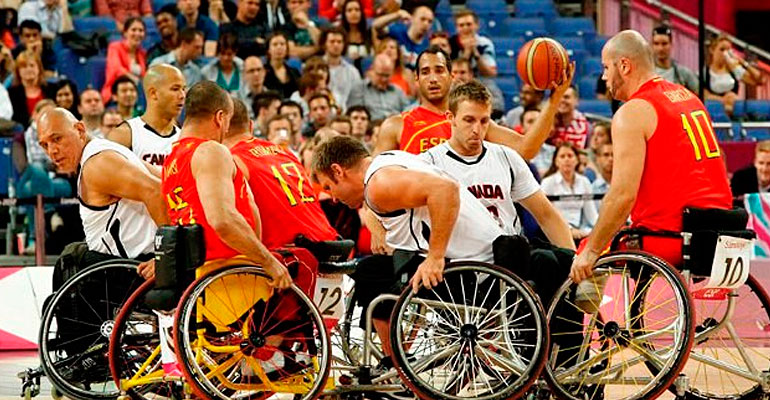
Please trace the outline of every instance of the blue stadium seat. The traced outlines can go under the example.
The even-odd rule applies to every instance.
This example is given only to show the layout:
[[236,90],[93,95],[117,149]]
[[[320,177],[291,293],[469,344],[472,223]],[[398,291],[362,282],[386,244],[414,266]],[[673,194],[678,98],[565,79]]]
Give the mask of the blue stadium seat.
[[88,75],[83,78],[78,79],[76,76],[79,88],[84,88],[90,85],[100,91],[105,81],[106,57],[102,56],[95,56],[88,59],[86,62],[84,72]]
[[595,77],[603,73],[603,68],[600,57],[588,57],[582,60],[580,71],[580,75],[589,76]]
[[[445,31],[451,35],[454,35],[456,32],[456,28],[454,22],[453,15],[451,11],[445,12],[447,13],[437,11],[435,14],[434,31],[440,30]],[[439,30],[436,26],[437,22],[440,28]]]
[[572,17],[570,18],[556,18],[550,21],[550,29],[552,34],[556,36],[569,36],[571,35],[592,38],[596,35],[596,31],[593,20],[587,17]]
[[766,128],[748,128],[745,130],[746,134],[746,139],[751,140],[757,141],[770,140],[770,129]]
[[765,121],[770,119],[770,100],[748,100],[745,102],[746,106],[746,113],[752,121]]
[[466,2],[466,6],[473,11],[483,19],[501,19],[511,15],[508,10],[507,3],[503,0],[474,0]]
[[574,50],[587,51],[586,44],[584,38],[575,36],[558,36],[553,38],[561,43],[564,48],[568,50]]
[[[170,4],[175,4],[178,2],[175,0],[152,0],[152,4],[153,12],[157,14],[158,11],[164,6]],[[312,5],[311,8],[311,18],[315,15],[317,15],[317,10],[315,14],[312,11]],[[311,2],[314,6],[317,2]]]
[[508,57],[509,58],[514,58],[518,56],[519,51],[525,42],[523,38],[519,38],[494,37],[489,39],[491,39],[495,46],[495,51],[498,58]]
[[103,32],[112,32],[117,31],[117,27],[115,21],[112,17],[84,17],[82,18],[73,18],[73,25],[75,30],[80,33]]
[[437,13],[441,12],[448,13],[446,12],[451,13],[451,5],[449,1],[447,0],[442,0],[438,2],[435,11]]
[[601,52],[608,39],[607,37],[601,35],[597,35],[587,43],[588,49],[593,56],[601,57]]
[[303,66],[302,60],[296,57],[289,57],[286,62],[289,66],[294,68],[301,73],[302,71],[302,64]]
[[519,93],[519,84],[517,78],[497,78],[495,81],[505,97],[516,97]]
[[594,99],[596,96],[596,88],[598,80],[597,76],[585,76],[579,79],[577,86],[581,99]]
[[[57,52],[56,63],[56,69],[60,77],[65,77],[74,80],[78,74],[83,75],[81,71],[82,67],[81,62],[81,57],[77,56],[73,51],[66,47]],[[78,83],[79,90],[85,88]],[[82,59],[82,63],[85,64],[85,59]]]
[[498,76],[502,77],[509,76],[515,76],[517,72],[516,71],[516,59],[514,58],[502,57],[498,57],[496,60]]
[[518,17],[556,17],[558,14],[551,0],[517,0],[514,5],[515,11],[515,15]]
[[715,100],[707,100],[705,103],[706,108],[713,122],[729,122],[730,120],[726,113],[723,103],[719,101]]
[[0,138],[0,195],[7,196],[10,180],[13,179],[18,183],[18,175],[12,161],[12,157],[13,137],[8,137],[6,138]]
[[745,100],[737,100],[734,104],[733,110],[733,114],[732,116],[734,120],[743,120],[747,118],[746,109],[746,104]]
[[145,24],[147,32],[148,31],[157,31],[157,26],[154,17],[143,17],[142,19]]
[[508,18],[503,20],[491,20],[486,24],[487,30],[491,36],[506,37],[523,37],[528,38],[542,36],[546,35],[547,31],[544,19],[540,18]]
[[366,72],[370,67],[373,61],[373,57],[366,57],[361,60],[361,67],[362,71]]
[[581,112],[595,114],[610,118],[612,115],[612,111],[610,102],[606,100],[590,99],[592,100],[587,99],[585,100],[580,100],[578,104],[578,108]]

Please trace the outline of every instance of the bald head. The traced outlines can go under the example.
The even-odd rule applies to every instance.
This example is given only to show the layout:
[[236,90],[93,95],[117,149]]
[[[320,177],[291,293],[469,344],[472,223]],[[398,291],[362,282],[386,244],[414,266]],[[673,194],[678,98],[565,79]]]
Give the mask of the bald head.
[[72,126],[78,121],[71,112],[64,108],[56,107],[45,112],[41,115],[39,122],[38,130],[42,132],[47,130],[58,129],[65,126]]
[[641,71],[654,71],[653,51],[649,44],[639,32],[632,30],[624,30],[613,37],[606,43],[604,50],[607,54],[608,58],[614,62],[622,58],[626,58],[631,61],[636,68]]
[[394,71],[394,64],[391,58],[384,53],[381,53],[374,58],[371,70],[371,79],[374,86],[381,90],[385,90],[387,89]]
[[43,113],[38,122],[38,139],[41,146],[53,162],[59,172],[66,173],[73,173],[77,171],[83,149],[88,140],[85,125],[76,119],[73,114],[63,108],[53,108]]
[[149,68],[143,80],[143,86],[148,105],[147,112],[157,112],[167,119],[172,119],[176,118],[184,107],[186,79],[180,70],[173,66],[168,64],[159,64]]
[[604,72],[602,77],[606,82],[608,91],[611,97],[617,100],[626,101],[638,90],[641,85],[653,77],[655,73],[652,48],[644,38],[637,31],[627,30],[619,33],[609,40],[602,51],[602,63],[604,67]]
[[180,78],[184,81],[184,77],[181,71],[177,68],[169,64],[157,64],[148,69],[143,80],[143,84],[145,92],[151,87],[155,88],[159,87],[162,83],[174,78]]

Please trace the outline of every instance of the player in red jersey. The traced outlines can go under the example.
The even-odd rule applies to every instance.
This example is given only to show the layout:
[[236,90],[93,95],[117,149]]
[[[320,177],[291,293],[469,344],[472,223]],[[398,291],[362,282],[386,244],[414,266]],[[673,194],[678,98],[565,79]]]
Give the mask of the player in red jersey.
[[[701,101],[686,88],[666,81],[655,75],[652,48],[637,31],[623,31],[609,40],[602,51],[603,77],[613,98],[625,102],[613,117],[612,128],[614,167],[609,191],[604,199],[598,221],[587,241],[586,247],[573,262],[571,278],[578,282],[592,275],[592,269],[601,251],[631,215],[632,226],[658,230],[681,231],[684,207],[728,209],[733,205],[725,168],[707,111]],[[643,249],[659,256],[676,266],[681,260],[681,239],[662,239],[645,238]]]
[[[399,149],[415,154],[421,153],[449,139],[451,130],[447,114],[448,110],[448,96],[451,86],[451,64],[447,55],[435,45],[418,55],[415,78],[418,85],[420,106],[412,110],[390,117],[383,122],[374,151],[375,155],[385,151]],[[486,139],[509,147],[515,150],[526,159],[531,159],[537,154],[542,144],[547,138],[552,130],[557,106],[566,90],[570,87],[575,65],[570,65],[564,76],[563,83],[553,87],[553,92],[529,134],[524,136],[493,122],[489,128]]]
[[337,240],[337,233],[327,220],[311,185],[310,180],[300,161],[289,151],[268,141],[255,138],[250,134],[253,130],[246,106],[240,100],[234,99],[234,111],[228,132],[222,143],[229,148],[236,162],[243,172],[250,188],[255,195],[255,202],[262,218],[262,241],[268,249],[273,249],[291,244],[299,234],[313,241]]
[[186,114],[179,141],[175,143],[171,153],[164,162],[161,190],[167,201],[169,218],[172,224],[198,224],[203,227],[206,250],[206,260],[225,259],[242,255],[263,267],[272,278],[271,284],[278,288],[287,288],[291,283],[291,278],[286,267],[275,258],[259,240],[259,218],[246,181],[227,148],[220,143],[229,126],[233,111],[233,102],[229,95],[214,83],[203,81],[192,86],[188,91],[185,103]]

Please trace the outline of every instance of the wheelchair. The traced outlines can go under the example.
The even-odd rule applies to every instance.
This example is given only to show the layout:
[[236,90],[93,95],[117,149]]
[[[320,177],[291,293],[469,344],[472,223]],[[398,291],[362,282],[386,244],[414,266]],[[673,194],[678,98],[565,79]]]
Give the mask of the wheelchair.
[[[594,312],[577,303],[575,284],[566,281],[547,310],[552,337],[545,377],[551,389],[557,396],[568,399],[653,399],[669,389],[678,399],[746,399],[766,397],[770,392],[770,351],[766,348],[770,334],[770,300],[755,278],[749,274],[745,284],[737,288],[711,283],[712,271],[717,243],[726,237],[752,239],[755,234],[745,229],[747,216],[744,210],[703,210],[690,208],[683,213],[683,232],[666,232],[631,229],[621,231],[614,239],[609,253],[600,257],[594,269],[593,287],[601,296],[600,304],[593,304]],[[683,263],[675,268],[663,260],[648,253],[620,248],[639,248],[644,239],[665,238],[682,240]]]

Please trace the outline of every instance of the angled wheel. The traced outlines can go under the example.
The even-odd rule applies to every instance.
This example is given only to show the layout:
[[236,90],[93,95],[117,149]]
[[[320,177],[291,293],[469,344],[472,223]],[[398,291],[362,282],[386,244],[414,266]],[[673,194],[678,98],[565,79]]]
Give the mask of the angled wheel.
[[423,399],[506,399],[520,397],[540,374],[545,362],[548,339],[548,330],[542,306],[529,286],[513,274],[499,267],[477,262],[456,262],[448,265],[444,273],[444,280],[437,287],[430,290],[423,288],[415,294],[409,287],[402,294],[397,302],[391,318],[391,339],[394,363],[405,384]]

